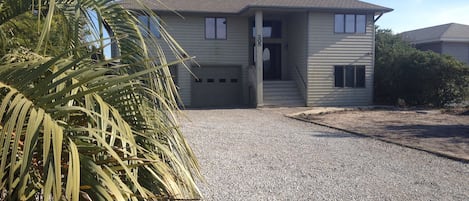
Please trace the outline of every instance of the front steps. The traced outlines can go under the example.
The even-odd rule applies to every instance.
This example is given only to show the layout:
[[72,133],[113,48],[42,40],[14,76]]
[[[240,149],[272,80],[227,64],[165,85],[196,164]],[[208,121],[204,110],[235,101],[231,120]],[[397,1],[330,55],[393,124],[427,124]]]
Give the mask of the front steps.
[[305,103],[299,91],[295,81],[287,80],[282,80],[278,81],[264,81],[263,84],[264,106],[286,106],[290,107],[299,106],[305,106]]

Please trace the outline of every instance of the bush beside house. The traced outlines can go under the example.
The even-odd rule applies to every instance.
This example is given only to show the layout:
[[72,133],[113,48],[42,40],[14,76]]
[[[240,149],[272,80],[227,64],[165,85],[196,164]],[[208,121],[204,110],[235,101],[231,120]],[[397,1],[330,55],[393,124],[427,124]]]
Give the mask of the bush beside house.
[[421,51],[414,48],[409,44],[401,39],[400,35],[394,35],[391,30],[377,30],[376,39],[375,87],[374,89],[375,103],[380,104],[390,104],[405,103],[406,105],[433,106],[439,107],[454,103],[458,103],[464,100],[468,96],[469,80],[469,67],[452,57],[446,55],[442,55],[429,51]]

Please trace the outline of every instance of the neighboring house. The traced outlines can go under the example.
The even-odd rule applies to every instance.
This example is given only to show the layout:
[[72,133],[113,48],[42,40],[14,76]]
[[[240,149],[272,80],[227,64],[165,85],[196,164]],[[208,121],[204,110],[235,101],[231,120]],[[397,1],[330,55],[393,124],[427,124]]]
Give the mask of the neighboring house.
[[[375,21],[384,13],[392,11],[392,9],[356,0],[163,0],[164,5],[157,3],[145,4],[157,13],[163,21],[167,30],[191,56],[195,56],[201,67],[192,66],[192,70],[198,78],[193,77],[183,66],[178,66],[176,72],[176,82],[180,89],[180,94],[185,105],[192,107],[216,107],[250,105],[257,106],[280,105],[313,106],[347,106],[372,104],[373,90]],[[130,10],[138,7],[129,0],[125,4]],[[174,13],[171,9],[178,12],[182,17]]]
[[430,50],[442,54],[450,55],[463,62],[469,65],[469,25],[466,25],[454,23],[449,23],[451,24],[446,24],[437,26],[420,29],[401,33],[402,38],[407,41],[414,45],[417,49],[424,50]]

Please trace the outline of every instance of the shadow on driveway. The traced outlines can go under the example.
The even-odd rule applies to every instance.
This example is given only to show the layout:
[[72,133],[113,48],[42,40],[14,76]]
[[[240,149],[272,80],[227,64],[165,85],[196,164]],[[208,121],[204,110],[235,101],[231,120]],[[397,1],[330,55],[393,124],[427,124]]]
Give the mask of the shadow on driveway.
[[469,125],[407,125],[399,126],[393,125],[385,127],[387,130],[398,131],[411,131],[415,137],[426,138],[445,138],[452,137],[465,138],[469,138]]

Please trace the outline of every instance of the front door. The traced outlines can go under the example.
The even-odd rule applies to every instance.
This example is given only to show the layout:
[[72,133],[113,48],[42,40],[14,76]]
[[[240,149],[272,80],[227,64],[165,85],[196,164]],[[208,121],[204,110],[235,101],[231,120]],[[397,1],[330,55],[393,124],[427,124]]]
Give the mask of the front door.
[[263,59],[263,79],[266,80],[281,80],[281,44],[265,44],[264,42]]

